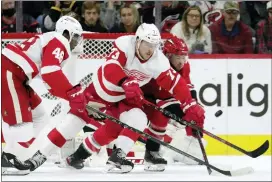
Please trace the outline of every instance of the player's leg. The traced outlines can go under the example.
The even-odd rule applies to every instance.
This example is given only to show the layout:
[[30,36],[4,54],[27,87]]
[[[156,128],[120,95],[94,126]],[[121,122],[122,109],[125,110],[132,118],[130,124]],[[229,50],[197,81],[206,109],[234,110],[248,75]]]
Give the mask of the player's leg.
[[[117,148],[113,152],[109,158],[107,162],[109,172],[110,171],[114,171],[117,169],[122,173],[131,171],[135,165],[130,161],[126,160],[126,156],[140,135],[127,129],[123,129],[120,125],[110,120],[106,120],[104,125],[99,128],[95,131],[93,135],[86,137],[83,142],[79,147],[76,152],[71,155],[73,159],[77,159],[72,163],[76,163],[76,166],[72,166],[78,169],[82,168],[84,166],[83,161],[89,157],[94,153],[100,152],[101,147],[106,145],[116,139],[116,144]],[[119,102],[117,107],[107,108],[107,114],[120,119],[123,122],[142,131],[146,127],[147,121],[146,115],[140,109],[129,106],[123,102]],[[70,163],[71,157],[66,158]]]
[[[93,131],[93,129],[97,129],[94,133],[88,132],[91,135],[86,135],[86,136],[75,152],[74,152],[69,156],[65,159],[65,163],[61,165],[66,165],[79,169],[83,168],[85,160],[89,157],[94,153],[96,153],[100,151],[101,146],[108,142],[113,137],[117,137],[119,132],[119,126],[118,126],[110,121],[105,120],[104,123],[105,122],[104,126],[96,120],[104,120],[104,118],[96,117],[92,114],[92,112],[88,110],[89,114],[94,116],[91,116],[96,118],[90,122],[87,123],[84,128],[84,132],[91,131]],[[85,89],[84,93],[88,101],[88,104],[97,103],[102,103],[106,105],[107,107],[107,113],[111,115],[116,116],[115,114],[118,112],[116,107],[110,105],[104,101],[97,95],[95,90],[93,84],[91,84]],[[92,127],[87,127],[90,126]]]
[[[33,171],[34,170],[45,162],[47,158],[54,150],[59,149],[65,144],[67,140],[76,136],[86,124],[87,123],[91,122],[89,121],[94,119],[90,118],[85,107],[87,102],[85,95],[79,94],[73,94],[74,96],[70,98],[69,103],[71,108],[69,112],[63,122],[57,124],[57,126],[53,128],[50,132],[40,136],[43,140],[42,142],[43,144],[35,154],[28,161],[31,165],[31,171]],[[97,108],[97,105],[93,106]],[[90,98],[88,101],[91,101]]]
[[[123,129],[121,126],[110,120],[107,119],[103,122],[105,122],[105,124],[99,127],[93,134],[89,135],[84,139],[82,143],[76,151],[66,159],[67,164],[77,169],[80,169],[84,167],[84,162],[87,158],[91,157],[92,154],[100,152],[101,147],[106,145],[117,138],[119,134],[122,130]],[[109,108],[108,107],[106,113],[117,118],[119,117],[118,108],[114,106],[113,106]]]
[[[150,122],[149,123],[148,128],[144,131],[148,134],[160,140],[163,140],[165,135],[166,127],[168,123],[169,118],[165,117],[161,112],[157,111],[150,107],[146,106],[144,110],[147,115]],[[160,144],[157,143],[147,138],[146,142],[146,146],[145,157],[144,156],[145,162],[145,170],[148,171],[164,171],[165,169],[165,165],[167,165],[167,161],[160,155]],[[164,103],[165,102],[160,102],[159,106],[161,107]]]
[[[71,139],[65,146],[61,148],[61,158],[60,162],[58,166],[61,167],[66,167],[71,166],[77,169],[80,169],[84,167],[84,164],[85,160],[77,157],[75,153],[79,146],[78,145],[78,138],[81,142],[86,137],[93,134],[95,130],[96,130],[105,123],[104,122],[105,118],[98,116],[93,115],[93,112],[87,108],[88,114],[94,119],[90,119],[87,124],[83,127],[83,136],[81,136]],[[93,85],[91,84],[90,86],[85,89],[84,93],[86,96],[88,103],[88,105],[94,106],[98,104],[98,105],[105,102],[100,98],[99,98],[95,92]],[[91,159],[85,163],[86,164],[90,164]],[[103,151],[98,153],[100,156],[102,152],[105,150],[101,150]]]
[[49,124],[51,120],[48,113],[47,114],[46,108],[42,100],[36,92],[31,88],[29,88],[30,92],[29,94],[30,96],[30,104],[32,112],[33,123],[34,131],[34,138],[38,138],[37,137],[45,127],[45,126]]
[[2,154],[2,159],[4,158],[8,161],[15,161],[11,164],[19,169],[27,169],[29,166],[19,160],[17,156],[25,152],[25,150],[33,141],[33,128],[32,115],[31,111],[29,93],[25,86],[24,82],[27,78],[22,69],[7,59],[6,57],[2,56],[1,79],[1,91],[2,97],[1,106],[2,104],[1,112],[3,120],[2,123],[2,129],[6,144]]
[[[92,122],[87,124],[83,129],[84,131],[84,136],[83,141],[76,150],[75,150],[67,157],[65,157],[64,161],[62,161],[61,167],[65,167],[70,166],[76,169],[81,169],[83,168],[87,158],[91,157],[93,153],[100,153],[100,146],[97,151],[96,149],[98,149],[94,147],[96,142],[94,142],[93,136],[97,130],[105,124],[101,124],[101,123],[95,120],[92,120]],[[112,126],[111,125],[107,125],[104,127],[103,128],[107,130],[107,128],[112,128]],[[97,133],[103,133],[105,132],[100,129]],[[106,123],[108,123],[107,120]]]
[[[124,128],[120,133],[117,139],[116,140],[116,148],[113,152],[109,158],[107,162],[109,172],[116,172],[125,173],[129,172],[133,169],[134,165],[132,162],[126,159],[127,154],[128,154],[140,135],[126,128]],[[145,114],[141,109],[132,107],[133,106],[128,105],[124,102],[120,102],[118,108],[119,106],[120,118],[119,116],[120,121],[129,125],[130,126],[142,131],[146,128],[147,124],[147,118]]]

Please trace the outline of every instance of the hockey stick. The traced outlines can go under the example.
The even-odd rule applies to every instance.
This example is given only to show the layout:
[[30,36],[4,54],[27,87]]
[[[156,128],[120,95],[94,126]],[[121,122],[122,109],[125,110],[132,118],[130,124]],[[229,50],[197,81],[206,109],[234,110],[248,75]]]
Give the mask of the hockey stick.
[[[200,146],[204,161],[209,164],[205,149],[203,145],[203,143],[201,139],[201,136],[200,131],[197,131],[197,138]],[[210,167],[208,166],[207,165],[207,170],[209,174],[210,176],[212,172],[212,171]]]
[[259,157],[261,155],[267,151],[269,147],[269,141],[267,140],[259,147],[256,149],[252,151],[247,151],[234,144],[231,143],[215,135],[204,129],[197,126],[192,123],[182,120],[174,114],[166,110],[161,108],[150,102],[146,100],[145,99],[145,104],[152,107],[156,110],[160,111],[161,112],[166,116],[180,123],[180,124],[188,126],[198,131],[202,132],[211,137],[233,148],[253,158]]
[[168,144],[153,137],[152,136],[145,133],[126,124],[117,119],[102,112],[88,105],[85,107],[108,119],[122,126],[122,127],[130,129],[130,130],[139,134],[149,139],[166,147],[167,148],[172,150],[193,160],[201,164],[205,165],[218,172],[227,176],[239,176],[251,173],[253,172],[253,169],[251,167],[247,167],[232,171],[226,171],[218,168],[204,161],[178,149]]

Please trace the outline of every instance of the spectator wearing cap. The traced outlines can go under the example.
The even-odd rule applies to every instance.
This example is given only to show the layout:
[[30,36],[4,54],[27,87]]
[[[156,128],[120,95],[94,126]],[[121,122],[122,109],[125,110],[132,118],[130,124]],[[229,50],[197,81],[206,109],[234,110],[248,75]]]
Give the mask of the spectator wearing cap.
[[170,32],[172,34],[184,40],[189,48],[189,52],[193,54],[210,53],[212,52],[212,48],[211,35],[209,28],[205,25],[203,25],[203,17],[200,8],[197,6],[192,6],[188,8],[187,8],[182,17],[182,21],[179,22],[173,26]]
[[272,53],[272,1],[269,1],[267,4],[267,12],[268,14],[266,19],[265,20],[261,20],[257,25],[256,36],[256,45],[257,53]]
[[253,48],[252,33],[249,27],[245,24],[240,21],[236,20],[239,14],[239,5],[237,2],[233,1],[228,1],[224,3],[223,15],[223,19],[216,22],[211,25],[210,27],[213,46],[213,53],[228,54],[238,54],[253,53]]
[[82,6],[82,21],[80,21],[81,26],[82,24],[82,29],[85,31],[96,32],[103,33],[107,33],[108,31],[107,29],[102,22],[99,17],[100,15],[100,4],[95,2],[89,1],[85,1]]

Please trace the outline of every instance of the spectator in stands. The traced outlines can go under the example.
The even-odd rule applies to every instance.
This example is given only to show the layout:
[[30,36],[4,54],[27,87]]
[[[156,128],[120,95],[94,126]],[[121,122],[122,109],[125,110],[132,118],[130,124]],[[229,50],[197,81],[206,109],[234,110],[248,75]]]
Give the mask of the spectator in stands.
[[106,2],[101,3],[101,9],[100,18],[101,20],[107,28],[108,29],[110,30],[113,26],[120,23],[120,7],[121,7],[123,3],[122,1],[109,0]]
[[45,12],[43,11],[50,8],[49,4],[51,3],[48,1],[23,1],[22,3],[23,9],[23,13],[27,14],[31,16],[35,19],[38,19],[36,18],[44,13]]
[[52,5],[51,7],[47,14],[44,15],[43,22],[43,28],[44,26],[43,32],[52,31],[55,29],[55,25],[57,21],[60,17],[64,15],[68,15],[73,17],[79,20],[81,13],[81,8],[82,2],[78,1],[63,1],[55,0],[53,7]]
[[257,31],[256,38],[256,45],[257,53],[272,53],[272,1],[269,1],[267,4],[267,12],[268,14],[266,19],[265,20],[261,20],[257,25],[257,28],[256,33]]
[[211,53],[212,49],[211,37],[210,30],[204,25],[203,24],[203,17],[200,8],[197,6],[191,6],[185,11],[183,15],[182,20],[173,26],[170,32],[175,35],[179,38],[183,39],[186,43],[189,49],[189,52],[192,53],[198,54],[203,53]]
[[211,31],[212,40],[213,46],[213,53],[230,54],[234,54],[253,53],[253,48],[252,33],[249,27],[245,24],[240,21],[237,20],[237,16],[239,15],[239,5],[237,2],[233,1],[227,1],[224,5],[223,15],[223,19],[220,20],[214,23],[209,27]]
[[204,23],[207,26],[211,25],[213,23],[221,19],[223,15],[222,14],[223,7],[225,2],[223,1],[189,1],[189,3],[192,7],[194,5],[200,7],[201,10],[203,15]]
[[120,14],[121,20],[120,24],[115,25],[110,31],[112,33],[135,33],[140,23],[139,22],[139,13],[137,9],[134,5],[135,4],[124,4],[120,9]]
[[[9,0],[5,0],[1,1],[1,12],[2,10],[1,19],[2,19],[1,22],[2,23],[1,28],[1,32],[3,33],[7,33],[16,32],[16,16],[15,1]],[[32,33],[41,33],[41,30],[39,24],[34,18],[29,15],[25,14],[23,14],[23,32]]]
[[[161,1],[162,8],[161,9],[161,19],[160,21],[162,22],[159,28],[160,29],[164,32],[169,32],[172,27],[177,21],[175,20],[180,19],[181,19],[183,14],[188,7],[189,7],[189,3],[186,1]],[[155,12],[155,1],[145,1],[143,5],[143,7],[141,11],[142,17],[142,21],[146,23],[155,23],[155,16],[154,18]],[[176,22],[173,24],[171,23]]]
[[266,5],[267,1],[241,1],[239,2],[240,16],[240,21],[241,21],[250,27],[254,30],[256,29],[256,26],[259,21],[265,19],[266,15]]
[[85,1],[82,6],[82,18],[84,18],[80,22],[84,31],[97,32],[103,33],[107,33],[108,31],[100,20],[99,15],[100,17],[100,4],[95,2],[89,1]]
[[163,1],[162,4],[162,20],[159,27],[158,27],[161,32],[164,33],[169,33],[172,27],[181,19],[183,14],[188,7],[189,7],[189,3],[186,1]]

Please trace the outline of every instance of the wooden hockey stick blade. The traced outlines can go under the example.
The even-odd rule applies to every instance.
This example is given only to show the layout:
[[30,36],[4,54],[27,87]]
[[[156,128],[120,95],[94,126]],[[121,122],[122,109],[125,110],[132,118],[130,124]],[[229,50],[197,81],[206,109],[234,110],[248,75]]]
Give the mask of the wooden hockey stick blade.
[[165,147],[178,153],[192,159],[193,160],[199,163],[209,167],[214,170],[220,173],[229,176],[236,175],[244,175],[249,173],[253,171],[248,169],[250,168],[244,168],[232,171],[222,170],[204,161],[176,148],[162,141],[157,139],[150,135],[130,126],[125,123],[122,122],[114,117],[113,117],[102,112],[97,109],[90,106],[86,105],[87,108],[97,113],[97,114],[101,115],[110,120],[120,125],[125,128],[126,128],[143,136],[155,142],[160,144]]
[[227,141],[222,138],[217,136],[212,133],[189,122],[185,121],[178,117],[174,114],[162,108],[161,108],[154,104],[146,100],[145,99],[145,104],[152,107],[156,110],[160,111],[161,112],[166,116],[178,122],[183,125],[185,125],[194,129],[198,131],[200,131],[216,140],[223,143],[228,146],[235,149],[235,150],[239,151],[244,154],[253,158],[255,158],[261,155],[267,151],[269,147],[269,143],[270,142],[266,141],[259,147],[253,151],[247,151],[244,149],[232,143]]

